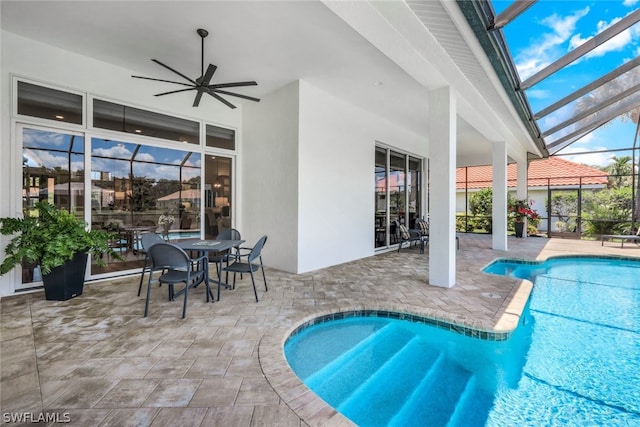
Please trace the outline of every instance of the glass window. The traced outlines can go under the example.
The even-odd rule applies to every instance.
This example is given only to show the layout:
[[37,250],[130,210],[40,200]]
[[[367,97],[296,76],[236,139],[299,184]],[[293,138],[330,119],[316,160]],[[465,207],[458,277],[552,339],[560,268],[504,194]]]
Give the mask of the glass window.
[[387,165],[387,150],[377,147],[375,154],[375,247],[387,246],[388,225],[387,216]]
[[405,156],[401,154],[391,151],[389,163],[389,186],[390,208],[391,220],[397,220],[401,224],[409,225],[405,223],[406,203],[406,196],[405,192],[406,178]]
[[93,123],[94,127],[164,139],[194,144],[199,144],[199,122],[188,120],[106,101],[94,99],[93,104]]
[[231,150],[235,150],[235,130],[227,129],[211,125],[206,125],[206,145],[209,147],[213,147]]
[[206,238],[215,238],[222,230],[233,227],[232,214],[232,184],[231,180],[232,172],[232,159],[227,157],[215,156],[207,155],[205,162],[205,216],[204,225]]
[[422,160],[395,151],[376,146],[375,162],[375,248],[384,247],[398,242],[397,235],[397,224],[403,224],[410,228],[414,228],[415,220],[424,215],[421,208],[422,190]]
[[408,222],[407,224],[409,228],[415,227],[415,220],[420,217],[421,209],[421,160],[409,156],[408,161],[407,184],[408,182],[407,191],[408,202],[407,209],[408,214],[407,218]]
[[62,122],[78,124],[82,124],[83,120],[82,112],[83,102],[82,96],[21,81],[17,82],[17,114],[42,118]]
[[140,235],[147,232],[161,233],[166,240],[171,241],[187,238],[200,237],[201,182],[201,154],[193,152],[97,138],[93,138],[91,155],[92,183],[91,195],[92,227],[109,230],[116,235],[112,246],[128,260],[124,263],[116,261],[103,268],[92,264],[92,274],[142,267],[144,257],[140,252]]
[[[21,131],[23,149],[22,164],[23,171],[22,204],[24,215],[28,215],[33,206],[39,201],[46,201],[55,206],[69,211],[79,218],[84,219],[84,136],[63,132],[20,127]],[[22,283],[27,284],[41,279],[36,271],[38,265],[24,264],[22,268]]]

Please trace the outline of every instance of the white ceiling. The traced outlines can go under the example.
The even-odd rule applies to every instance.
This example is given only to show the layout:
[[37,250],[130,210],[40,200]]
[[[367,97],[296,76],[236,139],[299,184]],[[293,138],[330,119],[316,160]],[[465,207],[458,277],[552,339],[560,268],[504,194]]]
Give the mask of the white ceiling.
[[[1,29],[129,69],[137,75],[180,81],[179,77],[151,61],[156,59],[195,79],[200,75],[200,39],[195,30],[199,28],[207,29],[210,35],[205,40],[205,69],[209,62],[219,66],[211,83],[251,80],[259,82],[257,87],[237,88],[237,92],[256,97],[261,97],[296,80],[303,79],[325,90],[406,127],[418,134],[428,135],[426,115],[428,88],[415,80],[320,2],[312,1],[90,1],[1,1]],[[459,152],[465,151],[465,158],[490,159],[490,143],[461,118],[458,124]],[[149,87],[149,95],[180,88],[167,83],[139,80],[138,84]],[[192,102],[192,94],[173,95],[177,102]],[[236,105],[249,101],[228,97]],[[218,102],[205,96],[202,102]]]

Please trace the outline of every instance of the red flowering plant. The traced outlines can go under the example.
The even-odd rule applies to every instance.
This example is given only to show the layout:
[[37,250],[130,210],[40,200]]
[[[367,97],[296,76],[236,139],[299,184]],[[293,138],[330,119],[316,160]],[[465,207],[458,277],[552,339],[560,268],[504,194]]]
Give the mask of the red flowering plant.
[[533,204],[533,200],[519,199],[515,199],[509,198],[508,205],[508,211],[510,215],[514,218],[516,222],[522,222],[526,218],[535,225],[539,217],[538,212],[531,208],[531,204]]

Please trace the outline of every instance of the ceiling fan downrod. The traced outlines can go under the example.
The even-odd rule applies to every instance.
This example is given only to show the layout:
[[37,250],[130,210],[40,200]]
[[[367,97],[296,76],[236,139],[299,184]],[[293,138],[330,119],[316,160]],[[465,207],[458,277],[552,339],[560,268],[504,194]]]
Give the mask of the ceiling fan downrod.
[[203,29],[197,29],[197,33],[201,38],[201,76],[204,76],[204,40],[208,35],[209,34],[207,30]]

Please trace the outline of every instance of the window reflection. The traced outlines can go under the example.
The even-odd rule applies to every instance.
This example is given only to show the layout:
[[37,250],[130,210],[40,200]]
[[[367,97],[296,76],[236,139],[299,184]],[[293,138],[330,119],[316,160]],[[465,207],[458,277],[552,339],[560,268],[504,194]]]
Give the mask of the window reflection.
[[207,156],[205,163],[205,202],[204,217],[205,237],[210,239],[214,238],[225,229],[232,228],[232,184],[231,180],[232,172],[232,158],[217,156]]
[[161,233],[166,240],[172,241],[200,236],[200,196],[201,155],[194,152],[95,138],[92,141],[91,164],[92,188],[91,193],[92,227],[106,229],[113,232],[116,236],[112,246],[127,259],[126,263],[115,262],[103,270],[93,265],[92,274],[103,272],[141,267],[143,258],[140,252],[140,235],[147,232]]
[[[38,201],[46,201],[59,208],[68,210],[79,218],[83,218],[84,194],[84,138],[79,135],[36,129],[23,128],[22,132],[23,150],[23,175],[22,204],[24,215],[28,215]],[[28,283],[41,280],[38,273],[33,274],[37,269],[37,265],[24,263],[22,267],[22,283]]]
[[385,247],[398,242],[398,225],[403,224],[410,228],[414,228],[415,220],[424,215],[421,204],[422,168],[422,160],[381,147],[376,147],[375,158],[375,229],[374,248]]
[[163,114],[98,99],[93,100],[93,123],[94,127],[128,133],[132,133],[151,137],[195,144],[199,144],[199,123],[197,122]]

